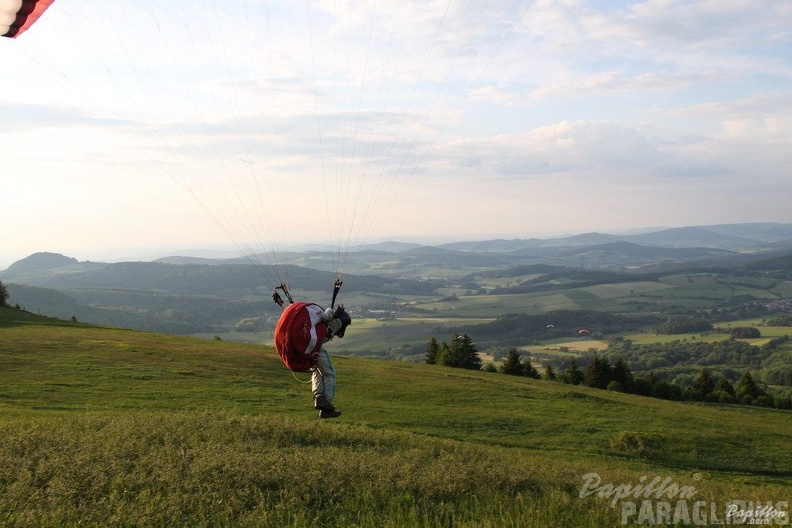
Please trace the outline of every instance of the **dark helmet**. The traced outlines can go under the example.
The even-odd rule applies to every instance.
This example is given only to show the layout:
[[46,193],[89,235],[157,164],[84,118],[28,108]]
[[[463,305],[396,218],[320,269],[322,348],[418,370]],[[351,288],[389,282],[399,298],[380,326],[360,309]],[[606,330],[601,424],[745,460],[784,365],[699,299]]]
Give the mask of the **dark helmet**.
[[326,339],[329,340],[335,338],[333,337],[343,338],[345,333],[346,328],[351,322],[351,316],[344,310],[343,306],[338,306],[332,313],[332,317],[327,325],[326,332]]
[[340,329],[335,332],[335,336],[339,338],[343,338],[345,333],[346,328],[351,324],[352,320],[350,315],[341,307],[340,313],[337,314],[336,317],[341,323]]

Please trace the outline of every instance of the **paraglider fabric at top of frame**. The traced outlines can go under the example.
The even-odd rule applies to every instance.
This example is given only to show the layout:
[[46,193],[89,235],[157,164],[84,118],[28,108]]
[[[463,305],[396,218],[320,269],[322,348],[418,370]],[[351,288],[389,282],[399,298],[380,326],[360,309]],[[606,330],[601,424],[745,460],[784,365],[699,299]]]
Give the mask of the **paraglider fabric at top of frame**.
[[5,37],[16,38],[28,29],[44,12],[55,0],[0,0],[0,34]]

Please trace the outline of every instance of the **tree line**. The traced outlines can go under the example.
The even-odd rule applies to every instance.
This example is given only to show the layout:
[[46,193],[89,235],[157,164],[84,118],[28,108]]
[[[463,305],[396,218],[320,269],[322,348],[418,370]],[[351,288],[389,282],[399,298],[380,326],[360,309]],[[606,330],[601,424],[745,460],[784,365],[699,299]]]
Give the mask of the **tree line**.
[[738,339],[746,337],[755,337],[759,330],[739,327],[731,330],[731,338],[713,342],[691,339],[676,340],[665,343],[656,343],[637,345],[630,340],[619,337],[612,339],[604,352],[608,357],[623,357],[634,370],[643,372],[654,371],[662,377],[672,380],[683,386],[690,385],[691,374],[702,368],[706,368],[720,376],[736,381],[744,370],[752,370],[755,376],[768,384],[792,387],[792,365],[789,361],[788,344],[790,336],[781,336],[770,339],[760,347]]
[[689,386],[685,387],[659,378],[652,372],[642,376],[635,376],[623,358],[618,358],[612,365],[607,357],[596,354],[584,369],[580,368],[575,359],[571,359],[556,379],[565,383],[588,386],[594,388],[635,394],[663,399],[685,401],[700,401],[718,403],[762,406],[783,409],[792,409],[792,397],[780,394],[770,394],[757,383],[750,371],[745,370],[735,385],[725,377],[719,377],[706,368],[702,368]]
[[502,365],[498,368],[492,363],[483,364],[477,348],[468,334],[462,334],[454,333],[448,342],[439,343],[435,337],[431,337],[426,349],[425,363],[472,370],[482,370],[490,372],[499,372],[510,375],[525,376],[537,379],[541,377],[537,369],[531,365],[529,360],[524,361],[516,348],[509,349]]
[[[502,373],[601,389],[671,400],[696,401],[763,406],[784,409],[792,409],[792,399],[788,395],[768,393],[754,378],[749,370],[745,370],[734,385],[727,377],[714,374],[708,367],[701,368],[690,384],[686,386],[662,379],[651,372],[641,376],[635,376],[626,359],[620,356],[611,361],[606,355],[595,353],[581,366],[575,358],[545,365],[543,375],[532,365],[529,358],[524,358],[516,348],[508,349],[505,359],[499,367],[491,363],[483,365],[476,346],[469,335],[454,333],[449,341],[440,343],[432,336],[426,348],[425,363],[450,367]],[[631,350],[632,344],[616,341],[622,345],[622,350]]]

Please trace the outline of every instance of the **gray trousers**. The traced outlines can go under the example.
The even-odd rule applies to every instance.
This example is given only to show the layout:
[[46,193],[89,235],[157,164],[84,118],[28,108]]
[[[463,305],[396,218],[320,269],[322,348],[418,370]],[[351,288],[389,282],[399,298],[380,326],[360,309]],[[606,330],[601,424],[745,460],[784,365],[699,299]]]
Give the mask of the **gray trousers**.
[[334,398],[336,390],[336,382],[335,371],[326,348],[322,348],[320,352],[316,366],[312,376],[312,390],[314,395],[323,393],[330,403]]

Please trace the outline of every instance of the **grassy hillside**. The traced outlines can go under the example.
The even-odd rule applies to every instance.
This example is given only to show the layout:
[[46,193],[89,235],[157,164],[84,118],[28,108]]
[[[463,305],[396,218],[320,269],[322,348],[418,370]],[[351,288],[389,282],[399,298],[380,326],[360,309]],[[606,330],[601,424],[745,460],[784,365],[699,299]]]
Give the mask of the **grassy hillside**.
[[[0,502],[0,526],[63,525],[418,526],[620,526],[625,500],[617,500],[605,489],[581,498],[586,474],[597,473],[605,483],[633,485],[659,477],[696,490],[686,505],[692,511],[694,501],[712,503],[722,518],[729,500],[776,502],[787,500],[792,490],[792,413],[767,409],[672,402],[502,375],[340,356],[333,358],[340,378],[336,403],[345,413],[338,420],[320,421],[311,407],[310,387],[300,383],[281,365],[272,348],[89,326],[40,318],[18,310],[0,309]],[[652,508],[665,501],[678,508],[679,496],[660,499],[651,496]],[[626,515],[628,525],[639,518]]]

